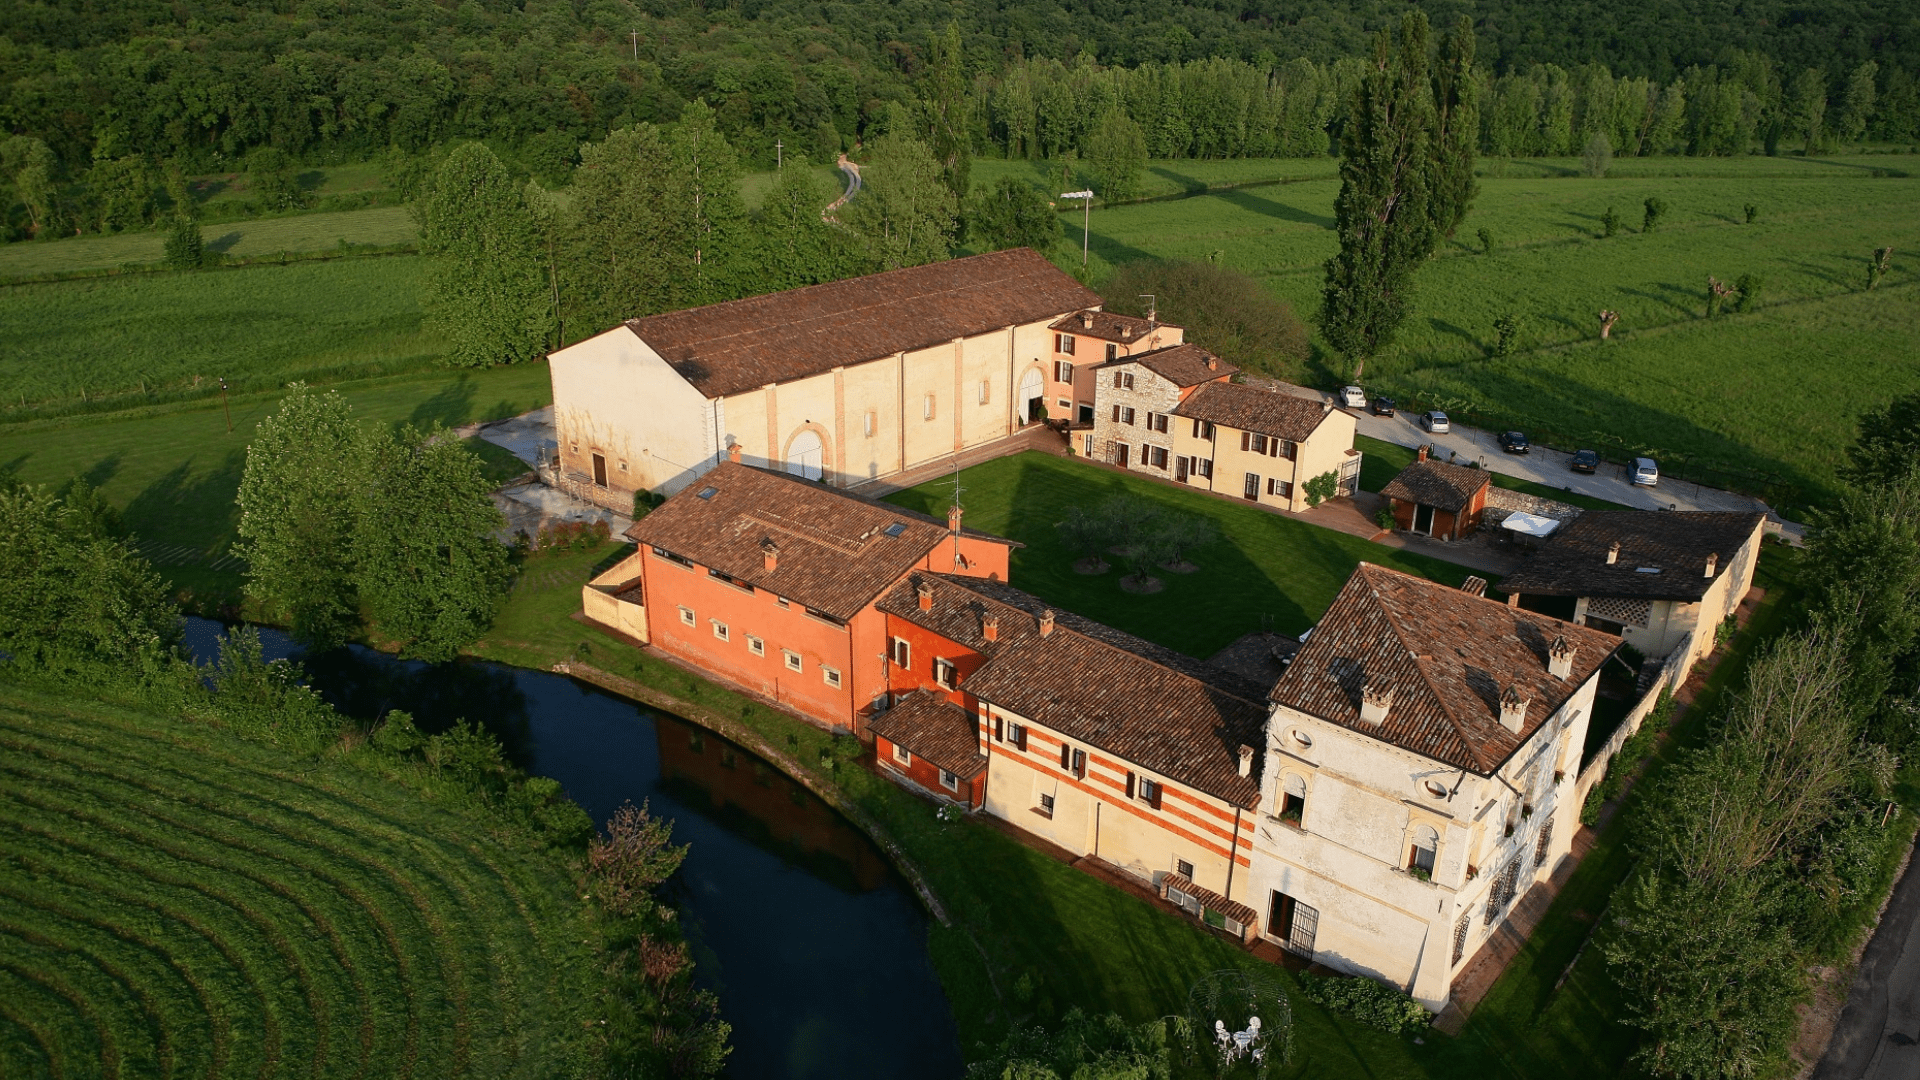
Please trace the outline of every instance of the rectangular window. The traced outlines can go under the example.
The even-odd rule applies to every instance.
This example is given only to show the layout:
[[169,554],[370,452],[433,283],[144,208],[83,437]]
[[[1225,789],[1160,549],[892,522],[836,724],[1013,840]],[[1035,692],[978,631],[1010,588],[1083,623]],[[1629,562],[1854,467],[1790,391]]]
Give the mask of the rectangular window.
[[1258,433],[1244,433],[1243,438],[1243,448],[1248,450],[1257,455],[1266,455],[1268,451],[1268,437]]
[[1117,359],[1117,345],[1113,343],[1108,343],[1105,347],[1105,359],[1110,362]]
[[930,393],[924,395],[923,404],[923,415],[924,419],[930,421],[935,418],[935,396]]
[[710,619],[710,623],[712,627],[713,636],[717,639],[724,641],[730,640],[730,631],[727,624],[716,619]]
[[651,549],[655,556],[680,566],[690,568],[692,565],[691,560],[656,546]]
[[1052,818],[1054,813],[1055,799],[1052,794],[1040,794],[1039,799],[1039,805],[1036,809],[1043,817]]
[[1257,500],[1261,486],[1261,476],[1250,472],[1244,475],[1243,496],[1250,500]]
[[1093,457],[1095,437],[1091,433],[1083,435],[1083,446],[1082,451],[1084,457]]
[[1460,963],[1464,956],[1471,923],[1471,915],[1467,914],[1460,917],[1454,929],[1451,962],[1456,965]]
[[1191,880],[1194,875],[1195,869],[1192,863],[1186,860],[1175,858],[1175,869],[1178,874]]
[[983,405],[990,403],[991,382],[988,380],[981,380],[979,384],[979,403]]
[[1290,440],[1281,440],[1277,439],[1276,443],[1279,449],[1278,456],[1291,460],[1297,459],[1297,444]]
[[950,791],[958,792],[959,787],[959,777],[955,774],[949,771],[943,769],[940,773],[940,781],[943,787]]
[[902,746],[897,743],[893,745],[893,757],[895,761],[902,765],[911,765],[912,761],[912,753]]
[[1134,408],[1130,407],[1120,407],[1120,419],[1122,423],[1131,426],[1136,424],[1136,413]]
[[1118,371],[1114,371],[1112,378],[1112,384],[1115,389],[1125,389],[1125,373]]
[[1213,475],[1213,463],[1211,459],[1205,459],[1195,458],[1193,467],[1196,474],[1211,479]]
[[1169,459],[1168,451],[1162,447],[1147,447],[1144,454],[1149,458],[1149,462],[1152,466],[1163,470],[1167,468]]
[[1318,910],[1292,897],[1274,890],[1271,894],[1266,935],[1281,942],[1286,950],[1311,961],[1314,957]]
[[1120,423],[1121,407],[1116,404],[1111,408],[1111,421],[1114,423]]
[[799,654],[791,650],[782,649],[785,667],[793,671],[798,672],[803,670],[802,659]]
[[875,437],[877,426],[877,413],[873,410],[869,410],[865,413],[864,420],[864,435],[869,438]]
[[842,684],[841,672],[837,669],[823,666],[821,669],[823,681],[830,687],[838,689]]
[[696,622],[695,612],[691,609],[685,606],[678,606],[680,621],[684,624],[692,627]]
[[890,654],[894,664],[898,667],[904,669],[911,669],[911,656],[910,643],[901,637],[894,637],[891,642]]
[[937,684],[943,688],[950,690],[954,689],[957,684],[957,666],[952,662],[943,658],[937,658],[934,663],[934,673]]
[[1056,399],[1056,406],[1064,410],[1067,409],[1071,409],[1072,403],[1067,399]]
[[1149,429],[1157,432],[1164,433],[1168,432],[1168,418],[1167,414],[1148,412],[1147,425]]
[[1055,361],[1055,382],[1068,383],[1073,382],[1074,366],[1070,361]]
[[750,634],[747,638],[747,644],[751,654],[757,656],[765,656],[765,648],[764,639]]
[[1135,798],[1139,801],[1158,809],[1162,800],[1162,786],[1157,782],[1148,778],[1140,777],[1135,785]]
[[1055,352],[1067,355],[1073,355],[1075,351],[1075,339],[1073,335],[1067,334],[1055,334]]
[[1292,482],[1280,480],[1276,478],[1269,478],[1267,482],[1267,494],[1288,499],[1292,498]]
[[1027,731],[1023,725],[1011,722],[1007,722],[1005,726],[1005,740],[1024,752],[1027,745]]

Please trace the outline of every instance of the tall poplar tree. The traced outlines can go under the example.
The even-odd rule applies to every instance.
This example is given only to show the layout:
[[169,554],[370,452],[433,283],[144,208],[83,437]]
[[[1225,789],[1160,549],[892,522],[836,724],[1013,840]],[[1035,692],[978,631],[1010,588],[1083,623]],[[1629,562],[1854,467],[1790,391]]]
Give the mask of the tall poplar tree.
[[562,294],[570,319],[585,332],[597,332],[629,319],[679,307],[687,289],[677,270],[682,241],[682,185],[676,180],[672,150],[654,125],[642,124],[612,131],[604,141],[583,146],[572,184]]
[[1474,68],[1476,42],[1471,17],[1463,14],[1454,28],[1445,35],[1440,44],[1432,81],[1435,124],[1433,139],[1433,179],[1429,213],[1439,236],[1451,237],[1465,217],[1478,191],[1474,170],[1479,128],[1480,79]]
[[1424,13],[1410,12],[1403,18],[1397,46],[1387,30],[1378,35],[1372,60],[1353,97],[1350,117],[1342,136],[1341,188],[1334,207],[1341,249],[1326,263],[1321,324],[1330,345],[1355,361],[1354,378],[1360,379],[1366,360],[1388,345],[1410,308],[1414,271],[1433,251],[1437,237],[1429,206],[1433,176],[1431,152],[1434,111],[1428,69],[1428,25]]
[[237,554],[247,563],[247,594],[266,609],[288,617],[294,638],[313,649],[324,650],[349,641],[360,625],[352,552],[358,499],[367,477],[362,437],[346,401],[333,391],[322,394],[295,382],[277,411],[262,421],[249,445],[237,501],[241,513]]
[[963,46],[957,22],[950,22],[944,30],[934,35],[931,43],[927,95],[923,105],[927,118],[928,145],[940,168],[942,178],[957,202],[968,198],[970,184],[971,104]]
[[956,223],[956,200],[942,178],[940,166],[925,144],[906,135],[889,134],[874,142],[871,163],[864,169],[862,190],[840,212],[841,219],[861,238],[873,262],[885,269],[919,265],[948,259]]
[[1141,173],[1147,160],[1146,142],[1140,126],[1118,107],[1112,107],[1104,115],[1089,134],[1089,163],[1098,179],[1102,199],[1108,202],[1134,198],[1139,194]]
[[436,173],[424,199],[422,246],[429,259],[427,304],[433,323],[448,341],[447,361],[461,367],[529,360],[543,354],[552,327],[553,306],[538,251],[536,232],[520,186],[496,156],[482,143],[469,143],[454,150]]
[[753,291],[742,279],[749,274],[747,243],[748,217],[737,186],[741,171],[737,154],[718,129],[714,110],[698,99],[688,104],[668,137],[674,175],[681,185],[677,208],[669,205],[668,212],[684,222],[685,235],[679,255],[685,263],[685,303],[691,306],[725,300]]
[[758,238],[754,282],[757,291],[777,291],[835,280],[864,272],[866,268],[849,233],[824,221],[823,212],[831,197],[820,177],[809,168],[805,155],[797,152],[789,155],[764,203],[758,223]]

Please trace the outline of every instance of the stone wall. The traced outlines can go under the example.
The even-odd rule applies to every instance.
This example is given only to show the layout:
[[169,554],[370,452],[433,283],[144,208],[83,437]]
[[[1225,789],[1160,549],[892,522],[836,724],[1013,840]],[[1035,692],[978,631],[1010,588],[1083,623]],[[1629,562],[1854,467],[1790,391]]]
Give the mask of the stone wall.
[[1524,512],[1562,522],[1570,521],[1582,513],[1582,508],[1533,495],[1507,489],[1494,485],[1489,489],[1483,523],[1489,525],[1497,524],[1513,512]]

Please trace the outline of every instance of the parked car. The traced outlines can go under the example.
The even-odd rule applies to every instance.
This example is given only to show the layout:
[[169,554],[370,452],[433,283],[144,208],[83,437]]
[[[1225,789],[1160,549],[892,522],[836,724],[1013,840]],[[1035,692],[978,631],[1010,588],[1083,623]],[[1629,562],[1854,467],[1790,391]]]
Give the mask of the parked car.
[[1339,396],[1340,404],[1344,407],[1356,409],[1365,408],[1367,403],[1364,393],[1361,387],[1353,385],[1348,385],[1341,390]]
[[1573,471],[1591,474],[1596,473],[1600,460],[1599,455],[1594,451],[1586,449],[1581,449],[1574,454],[1570,462],[1570,467]]
[[1441,434],[1450,432],[1450,421],[1444,412],[1436,410],[1423,414],[1421,418],[1422,425],[1429,433]]
[[1374,415],[1390,417],[1396,415],[1396,402],[1393,398],[1381,397],[1375,397],[1370,404],[1370,410]]
[[1518,431],[1506,431],[1499,436],[1499,444],[1504,451],[1514,454],[1527,454],[1530,450],[1530,443],[1527,436],[1523,433]]
[[1657,486],[1659,479],[1659,473],[1657,462],[1653,459],[1645,457],[1640,457],[1633,460],[1631,471],[1631,482],[1638,486]]

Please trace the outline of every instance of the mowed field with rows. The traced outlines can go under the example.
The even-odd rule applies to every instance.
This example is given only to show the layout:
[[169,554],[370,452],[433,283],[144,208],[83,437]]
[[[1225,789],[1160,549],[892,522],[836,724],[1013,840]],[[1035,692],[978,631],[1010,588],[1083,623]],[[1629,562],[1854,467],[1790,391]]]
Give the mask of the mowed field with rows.
[[[1699,161],[1700,176],[1634,175],[1633,165],[1660,172],[1695,163],[1686,158],[1620,163],[1608,179],[1544,175],[1546,163],[1491,163],[1516,178],[1482,176],[1480,196],[1462,229],[1417,277],[1415,308],[1394,344],[1367,365],[1364,380],[1372,389],[1500,418],[1505,425],[1616,451],[1631,448],[1775,476],[1810,499],[1829,493],[1859,411],[1920,387],[1920,371],[1910,361],[1920,326],[1911,247],[1920,237],[1920,178],[1920,165],[1904,156],[1875,156],[1832,162],[1758,158]],[[1332,207],[1337,180],[1310,180],[1094,211],[1092,254],[1109,265],[1153,257],[1209,259],[1255,274],[1309,319],[1318,307],[1324,260],[1337,250]],[[1762,279],[1756,311],[1706,320],[1705,293],[1709,274],[1730,283],[1747,273]],[[1314,359],[1290,376],[1325,387],[1347,379],[1352,371],[1318,341]],[[1506,359],[1489,359],[1495,320],[1506,313],[1520,320],[1518,351]],[[1892,274],[1871,294],[1864,290],[1868,257],[1884,245],[1895,248]],[[1664,198],[1669,214],[1655,233],[1641,233],[1643,199]],[[1599,342],[1597,315],[1604,308],[1621,314],[1612,342]],[[1616,237],[1600,239],[1601,218],[1610,206],[1624,219]],[[1481,252],[1476,230],[1485,227],[1495,240],[1491,254]],[[1744,222],[1747,203],[1758,210],[1754,224]]]
[[593,931],[564,860],[347,764],[288,756],[182,721],[0,688],[0,1077],[542,1077],[586,1072]]

